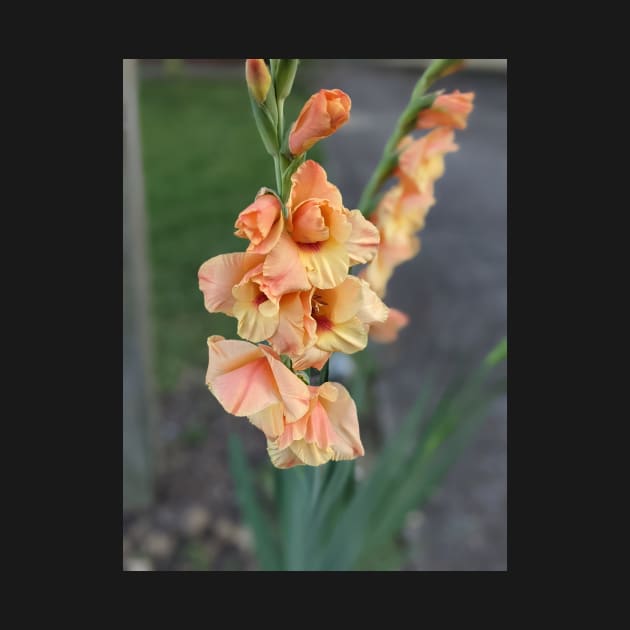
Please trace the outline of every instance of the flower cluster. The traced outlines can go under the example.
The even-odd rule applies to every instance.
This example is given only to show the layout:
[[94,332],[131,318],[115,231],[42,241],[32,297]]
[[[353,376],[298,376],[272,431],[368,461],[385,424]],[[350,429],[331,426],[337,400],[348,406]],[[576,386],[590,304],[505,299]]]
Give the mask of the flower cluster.
[[365,454],[359,435],[359,426],[356,407],[347,390],[340,384],[328,382],[318,387],[309,386],[281,361],[280,356],[271,347],[262,344],[256,345],[241,340],[227,340],[220,336],[213,336],[208,339],[209,363],[206,379],[210,389],[225,409],[236,416],[245,416],[266,435],[269,455],[274,465],[279,468],[287,468],[303,464],[317,466],[332,460],[349,460]]
[[[397,266],[415,257],[420,249],[420,241],[417,234],[424,227],[426,215],[434,202],[434,182],[444,174],[444,157],[446,153],[455,151],[459,148],[454,142],[454,128],[462,129],[466,128],[467,116],[472,111],[474,94],[456,91],[451,94],[443,94],[437,97],[430,108],[419,111],[416,126],[419,130],[432,129],[429,133],[417,139],[408,134],[399,143],[397,165],[393,173],[398,182],[386,192],[369,218],[378,229],[380,236],[380,241],[377,254],[360,275],[380,297],[384,297],[388,282]],[[407,315],[391,308],[390,315],[387,321],[372,328],[370,334],[376,341],[391,341],[396,338],[398,329],[408,323]]]
[[[263,59],[247,59],[246,78],[256,124],[266,150],[274,159],[277,191],[261,188],[253,202],[237,216],[234,235],[247,241],[246,251],[220,255],[203,262],[197,274],[206,309],[212,313],[223,313],[237,319],[239,340],[228,340],[216,335],[208,337],[209,361],[205,383],[228,413],[246,418],[266,435],[268,455],[275,466],[284,468],[353,459],[364,454],[355,403],[342,385],[326,381],[312,387],[309,369],[323,370],[333,352],[352,354],[366,348],[369,334],[375,341],[392,342],[409,319],[403,312],[386,307],[381,299],[395,267],[418,253],[420,245],[416,233],[423,227],[426,214],[433,203],[433,184],[444,172],[444,154],[457,149],[453,141],[453,128],[464,129],[474,95],[455,93],[435,97],[430,108],[417,112],[417,128],[433,130],[416,141],[409,135],[400,140],[394,173],[399,182],[386,193],[368,221],[359,210],[345,208],[340,190],[328,180],[324,168],[304,155],[315,143],[331,135],[349,120],[351,100],[343,91],[322,89],[309,99],[286,135],[284,131],[284,102],[291,90],[299,60],[270,60],[271,72]],[[351,275],[351,268],[362,263],[367,265],[359,275]],[[395,145],[407,130],[406,126],[391,142]]]
[[[209,366],[205,383],[228,412],[246,417],[266,434],[271,461],[281,469],[299,464],[318,465],[330,460],[351,459],[363,454],[355,405],[344,387],[334,382],[311,388],[307,376],[296,374],[312,367],[321,369],[333,352],[355,353],[366,347],[370,325],[386,321],[388,309],[364,279],[348,274],[352,266],[373,260],[380,241],[378,229],[358,211],[345,208],[339,188],[328,181],[326,172],[318,163],[307,159],[293,173],[286,203],[268,189],[261,189],[255,200],[237,216],[235,236],[248,240],[247,251],[216,256],[202,264],[197,275],[207,311],[220,312],[238,319],[238,335],[247,341],[234,341],[215,336],[209,338]],[[348,118],[350,98],[339,90],[323,90],[308,100],[288,137],[292,155],[299,154],[334,131]]]

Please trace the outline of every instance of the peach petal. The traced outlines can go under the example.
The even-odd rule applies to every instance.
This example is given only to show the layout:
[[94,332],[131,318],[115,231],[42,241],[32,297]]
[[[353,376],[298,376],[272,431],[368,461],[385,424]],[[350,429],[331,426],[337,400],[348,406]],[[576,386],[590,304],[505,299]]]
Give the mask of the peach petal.
[[293,442],[289,448],[298,459],[300,461],[309,466],[319,466],[324,464],[334,458],[334,451],[332,447],[322,448],[313,443],[310,443],[305,439]]
[[[277,331],[270,340],[271,345],[279,354],[298,355],[304,352],[305,342],[305,337],[314,332],[315,323],[310,314],[310,296],[312,291],[307,292],[296,292],[283,295],[280,301],[279,320]],[[307,324],[308,320],[312,320],[312,327]]]
[[359,210],[353,210],[349,212],[349,220],[352,227],[351,233],[345,244],[349,254],[349,258],[350,266],[357,264],[366,263],[373,259],[376,254],[380,240],[379,232],[376,226],[365,218]]
[[227,412],[240,416],[252,416],[277,403],[283,403],[286,421],[293,421],[303,416],[309,408],[310,392],[307,386],[280,361],[278,356],[272,349],[265,346],[256,346],[248,342],[237,340],[227,340],[219,336],[213,336],[208,339],[209,353],[209,364],[206,379],[207,385]]
[[351,102],[349,96],[339,89],[331,90],[323,89],[310,97],[303,107],[296,121],[292,126],[289,138],[289,149],[293,155],[299,155],[309,149],[318,141],[332,134],[349,119],[349,114],[351,107]]
[[435,100],[431,108],[420,111],[417,121],[417,127],[420,129],[428,129],[439,126],[462,129],[466,129],[468,116],[473,107],[474,92],[462,93],[456,90],[452,93],[439,95]]
[[339,396],[339,391],[333,382],[325,382],[317,388],[317,393],[319,398],[323,398],[331,402],[335,402]]
[[358,317],[353,317],[349,320],[344,322],[334,324],[330,329],[324,330],[318,329],[318,336],[316,344],[319,349],[328,352],[342,352],[348,354],[352,354],[365,348],[368,340],[368,334],[365,326]]
[[[319,388],[310,388],[314,397],[309,414],[294,425],[287,427],[279,439],[268,442],[268,451],[273,464],[279,467],[289,467],[303,464],[318,466],[332,460],[336,461],[353,459],[365,453],[360,438],[356,405],[345,388],[337,383],[327,383]],[[294,430],[305,423],[305,430]]]
[[361,287],[361,295],[360,306],[356,314],[360,321],[365,324],[371,324],[385,322],[389,314],[389,309],[378,296],[370,287],[368,283],[364,280],[360,279]]
[[284,419],[284,407],[282,403],[276,403],[266,408],[259,412],[249,416],[250,422],[264,433],[268,439],[277,439],[283,432],[285,428]]
[[344,245],[332,239],[328,239],[320,245],[318,250],[314,251],[298,246],[299,257],[301,261],[301,268],[305,270],[308,281],[315,287],[324,289],[336,287],[348,276],[349,260],[348,252]]
[[312,160],[307,160],[301,165],[291,177],[292,185],[288,203],[288,208],[292,210],[296,208],[303,202],[310,199],[315,199],[326,200],[334,207],[342,209],[342,197],[338,188],[328,181],[325,170],[317,163]]
[[272,372],[277,387],[284,405],[284,411],[286,422],[294,422],[303,416],[308,411],[310,396],[308,386],[279,360],[277,354],[270,348],[266,346],[260,346],[260,350],[265,354]]
[[235,224],[236,231],[234,236],[249,239],[251,243],[247,250],[259,253],[267,253],[275,243],[272,238],[268,238],[273,230],[276,242],[279,237],[283,222],[280,201],[272,194],[262,194],[253,203],[240,213]]
[[335,437],[327,413],[321,403],[317,402],[311,411],[305,438],[307,442],[314,443],[320,449],[327,449],[331,444]]
[[210,259],[202,264],[198,272],[199,288],[204,296],[204,306],[210,312],[219,312],[231,315],[234,302],[234,298],[232,294],[232,288],[239,283],[246,272],[253,267],[262,262],[263,257],[257,254],[241,253],[231,253],[217,256]]
[[404,313],[396,309],[389,307],[389,315],[386,321],[382,323],[375,323],[370,326],[369,335],[370,339],[379,343],[389,343],[396,340],[401,329],[408,325],[409,321],[409,317]]
[[226,411],[237,416],[250,416],[279,401],[280,397],[267,362],[263,357],[261,357],[225,374],[215,376],[210,385],[210,389]]
[[247,251],[252,253],[267,254],[277,243],[282,233],[284,224],[284,220],[281,214],[279,220],[274,223],[266,238],[261,241],[257,246],[252,243],[248,246]]
[[329,360],[331,353],[321,350],[315,346],[311,346],[305,350],[303,354],[293,359],[293,368],[296,370],[304,370],[308,368],[313,367],[317,369],[321,369],[325,363]]
[[313,243],[326,240],[330,237],[330,232],[324,220],[319,204],[312,200],[301,203],[294,211],[292,215],[292,236],[295,241],[299,243]]
[[344,208],[339,209],[324,201],[321,205],[322,213],[330,230],[330,237],[340,243],[345,243],[349,239],[352,232],[352,225],[349,219],[349,212]]
[[256,305],[252,303],[242,302],[238,302],[234,304],[233,312],[238,321],[237,331],[239,336],[252,342],[257,343],[268,339],[277,331],[279,320],[279,316],[277,308],[273,303],[267,302],[271,308],[266,311],[275,310],[270,314],[265,315],[263,311]]
[[276,245],[266,257],[263,267],[263,277],[266,286],[273,296],[277,296],[296,291],[309,290],[311,286],[307,273],[301,260],[298,246],[288,234],[284,233]]
[[267,445],[267,449],[271,462],[276,468],[283,469],[287,469],[299,465],[304,465],[304,462],[299,459],[291,449],[287,447],[283,448],[279,448],[277,441],[268,441]]
[[361,442],[357,412],[355,403],[346,388],[336,382],[330,384],[338,390],[338,397],[334,402],[330,402],[325,399],[321,399],[321,403],[326,411],[331,424],[335,431],[336,436],[332,446],[334,454],[332,459],[336,461],[353,459],[364,454],[364,449]]
[[309,411],[300,419],[290,424],[285,424],[284,430],[278,439],[278,444],[279,448],[287,448],[295,441],[303,439],[308,428],[309,415],[311,406],[314,404],[315,400],[312,399],[309,407]]
[[315,291],[313,298],[316,303],[325,305],[319,309],[319,312],[333,322],[341,322],[346,321],[355,316],[361,305],[362,295],[362,289],[361,282],[356,276],[347,276],[343,282],[333,289]]

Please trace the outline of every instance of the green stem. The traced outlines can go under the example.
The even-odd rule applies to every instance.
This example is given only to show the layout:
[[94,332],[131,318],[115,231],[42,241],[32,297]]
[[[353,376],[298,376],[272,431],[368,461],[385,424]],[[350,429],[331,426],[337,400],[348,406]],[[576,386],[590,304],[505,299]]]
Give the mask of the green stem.
[[[277,151],[274,156],[274,162],[277,190],[283,202],[285,204],[288,191],[284,189],[283,174],[289,163],[282,153],[283,148],[284,128],[284,106],[286,97],[281,98],[277,96],[277,92],[274,89],[274,94],[277,110],[277,125],[276,129],[277,135]],[[276,82],[276,74],[278,70],[278,60],[272,60],[271,66],[273,81]]]
[[321,385],[329,380],[329,365],[330,361],[327,361],[324,365],[320,371],[319,378],[319,384]]
[[415,86],[408,104],[401,114],[391,135],[384,148],[382,156],[379,162],[362,193],[359,203],[359,208],[364,215],[368,212],[374,196],[390,174],[396,163],[395,151],[401,139],[413,128],[418,112],[422,109],[431,105],[436,95],[422,98],[431,84],[438,79],[455,64],[461,63],[461,59],[436,59],[429,66],[420,78]]
[[281,99],[277,101],[278,115],[278,145],[282,151],[282,146],[284,131],[284,108],[285,100]]
[[282,168],[280,160],[280,154],[278,153],[273,155],[275,176],[276,182],[277,191],[281,198],[283,197],[282,190]]

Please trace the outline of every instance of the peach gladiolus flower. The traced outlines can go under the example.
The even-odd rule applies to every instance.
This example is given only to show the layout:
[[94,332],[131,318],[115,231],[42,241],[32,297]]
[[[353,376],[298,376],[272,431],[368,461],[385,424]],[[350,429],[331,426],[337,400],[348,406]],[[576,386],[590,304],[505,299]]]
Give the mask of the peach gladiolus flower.
[[327,382],[318,387],[309,387],[311,397],[308,412],[296,422],[286,423],[283,433],[277,438],[268,441],[268,450],[272,463],[279,468],[290,468],[297,465],[305,465],[318,466],[331,461],[351,460],[364,455],[364,449],[360,439],[359,428],[356,406],[345,387],[337,383]]
[[262,273],[264,255],[242,252],[216,256],[203,263],[198,272],[199,286],[204,296],[204,305],[209,312],[220,312],[238,319],[238,335],[253,342],[265,341],[276,332],[279,322],[279,306],[278,299],[271,295],[266,287]]
[[333,134],[339,128],[348,121],[351,107],[351,98],[340,89],[329,90],[323,89],[309,98],[292,127],[289,138],[289,148],[293,156],[300,155],[309,149],[318,141]]
[[472,102],[475,96],[473,92],[465,93],[456,90],[452,93],[439,95],[435,100],[431,108],[424,109],[419,113],[417,121],[417,128],[422,129],[429,129],[442,126],[452,128],[465,129],[467,125],[467,120],[468,116],[473,109]]
[[389,310],[366,282],[354,276],[349,276],[339,286],[328,290],[314,289],[311,295],[311,311],[309,319],[315,323],[315,330],[311,334],[311,342],[301,356],[292,356],[294,368],[300,370],[310,367],[321,368],[332,352],[355,353],[365,348],[367,344],[369,326],[375,322],[385,322]]
[[256,101],[261,104],[265,101],[271,85],[271,75],[263,59],[246,59],[246,79],[249,90]]
[[387,285],[396,267],[416,256],[420,250],[420,241],[417,236],[407,233],[401,233],[389,240],[384,239],[374,260],[360,273],[359,277],[365,280],[376,294],[381,298],[385,297]]
[[282,296],[279,305],[279,322],[277,330],[269,339],[271,346],[280,354],[285,354],[292,358],[294,369],[301,370],[311,367],[320,369],[333,352],[353,353],[363,349],[367,344],[367,330],[370,324],[385,321],[387,314],[387,308],[367,283],[354,276],[348,276],[342,283],[333,289],[324,290],[313,288],[309,291],[289,293]]
[[430,132],[417,140],[413,140],[408,136],[402,140],[398,147],[403,147],[395,174],[399,176],[403,188],[407,191],[412,191],[421,194],[426,194],[432,184],[444,174],[444,154],[456,151],[460,148],[454,142],[454,131],[445,127],[440,127]]
[[396,340],[401,329],[408,325],[409,321],[408,315],[396,309],[390,307],[387,319],[382,323],[375,323],[370,327],[369,334],[371,340],[381,343],[389,343]]
[[303,354],[306,348],[311,345],[316,333],[317,324],[311,315],[312,308],[311,301],[314,289],[289,293],[282,296],[279,303],[279,323],[275,334],[269,338],[270,345],[280,354],[286,354],[292,359]]
[[283,227],[282,211],[280,202],[274,195],[263,193],[258,195],[254,202],[240,213],[235,223],[235,236],[251,240],[247,250],[249,252],[263,254],[268,253],[278,241]]
[[431,187],[423,194],[413,191],[407,192],[399,185],[390,189],[384,196],[370,218],[378,228],[380,235],[380,241],[377,253],[372,262],[358,275],[365,279],[378,296],[383,297],[386,292],[386,286],[397,266],[416,256],[420,249],[420,241],[414,233],[423,226],[426,214],[434,201]]
[[292,186],[287,204],[289,216],[286,222],[286,229],[265,260],[262,272],[270,291],[277,296],[291,292],[308,290],[312,287],[327,289],[337,286],[347,277],[349,266],[371,260],[375,255],[379,241],[378,230],[366,220],[358,210],[350,211],[343,206],[341,195],[337,187],[330,183],[323,168],[313,160],[306,160],[291,177]]
[[308,387],[303,381],[284,365],[275,351],[264,345],[256,345],[240,340],[227,340],[220,336],[216,335],[208,338],[209,356],[209,363],[206,375],[206,385],[226,411],[236,416],[248,416],[251,422],[265,433],[268,439],[275,439],[285,432],[285,424],[295,422],[303,418],[311,407],[311,395]]
[[315,291],[312,299],[313,305],[313,317],[317,323],[315,347],[326,352],[340,352],[351,354],[363,349],[367,344],[367,325],[380,321],[386,321],[388,309],[366,283],[353,276],[348,276],[342,284],[332,289]]

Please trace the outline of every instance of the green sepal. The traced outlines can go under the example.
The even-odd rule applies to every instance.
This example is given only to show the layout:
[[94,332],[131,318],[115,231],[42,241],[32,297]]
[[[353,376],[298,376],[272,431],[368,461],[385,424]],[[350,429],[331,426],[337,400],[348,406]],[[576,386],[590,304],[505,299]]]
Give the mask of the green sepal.
[[268,111],[259,106],[250,93],[250,100],[254,117],[259,134],[267,151],[270,155],[275,156],[278,150],[276,128],[268,113]]

